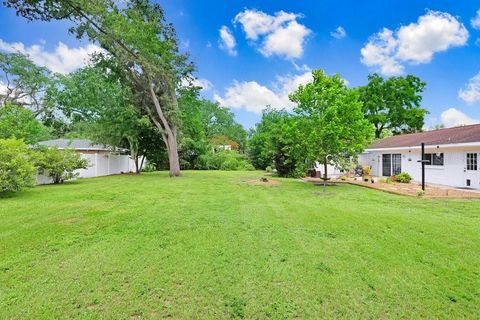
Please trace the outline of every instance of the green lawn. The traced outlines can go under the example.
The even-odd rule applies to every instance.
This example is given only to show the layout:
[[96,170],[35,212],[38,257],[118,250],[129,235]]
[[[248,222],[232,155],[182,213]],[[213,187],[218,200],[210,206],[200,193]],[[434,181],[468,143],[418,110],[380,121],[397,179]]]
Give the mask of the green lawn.
[[64,185],[41,186],[0,200],[0,319],[37,319],[72,318],[91,319],[194,318],[199,319],[236,317],[257,318],[440,318],[480,318],[480,201],[429,200],[398,196],[349,185],[329,187],[327,193],[321,193],[323,188],[294,180],[282,180],[279,186],[252,186],[245,182],[263,174],[258,172],[185,172],[182,178],[171,179],[164,172],[135,176],[115,176],[82,180]]

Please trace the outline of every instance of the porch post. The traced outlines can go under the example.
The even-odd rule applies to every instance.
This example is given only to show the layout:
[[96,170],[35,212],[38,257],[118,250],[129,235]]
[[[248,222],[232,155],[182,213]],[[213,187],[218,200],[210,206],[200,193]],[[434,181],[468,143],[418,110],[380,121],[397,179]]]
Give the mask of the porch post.
[[425,144],[423,143],[421,143],[421,154],[422,176],[422,190],[425,191]]

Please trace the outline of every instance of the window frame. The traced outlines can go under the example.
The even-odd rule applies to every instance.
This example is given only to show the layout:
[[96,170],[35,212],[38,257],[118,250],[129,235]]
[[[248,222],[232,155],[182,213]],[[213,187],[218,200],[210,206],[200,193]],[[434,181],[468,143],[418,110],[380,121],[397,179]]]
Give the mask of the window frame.
[[[466,170],[469,171],[477,171],[478,169],[478,153],[473,152],[469,153],[467,151],[466,156]],[[469,155],[472,156],[469,160]]]

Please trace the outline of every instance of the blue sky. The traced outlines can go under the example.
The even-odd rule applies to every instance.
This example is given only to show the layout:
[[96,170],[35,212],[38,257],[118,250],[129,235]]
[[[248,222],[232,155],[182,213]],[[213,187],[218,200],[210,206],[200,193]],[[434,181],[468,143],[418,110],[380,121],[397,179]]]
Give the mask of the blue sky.
[[[320,68],[330,74],[339,73],[351,87],[366,84],[368,73],[379,72],[385,76],[415,74],[427,83],[422,106],[430,111],[426,126],[443,123],[449,126],[474,123],[480,119],[480,31],[480,1],[343,1],[177,1],[160,1],[166,12],[167,19],[175,24],[182,49],[189,52],[197,67],[196,75],[205,88],[202,93],[205,97],[217,100],[234,111],[238,121],[247,127],[253,126],[260,118],[260,112],[264,105],[292,108],[287,95],[296,85],[308,81],[310,70]],[[47,23],[38,22],[28,23],[15,15],[12,10],[0,6],[0,50],[18,50],[31,55],[35,62],[45,65],[57,72],[68,72],[78,68],[88,54],[96,49],[95,45],[80,42],[66,32],[68,24],[63,22]]]

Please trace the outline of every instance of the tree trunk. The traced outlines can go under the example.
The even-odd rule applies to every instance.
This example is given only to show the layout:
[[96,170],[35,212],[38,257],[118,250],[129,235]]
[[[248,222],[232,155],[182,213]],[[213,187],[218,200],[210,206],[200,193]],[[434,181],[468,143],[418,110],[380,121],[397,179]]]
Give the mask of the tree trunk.
[[[160,102],[157,97],[154,89],[154,85],[152,82],[150,85],[150,94],[156,110],[158,117],[160,121],[151,116],[151,118],[155,124],[160,130],[162,134],[162,137],[167,147],[167,152],[169,160],[169,173],[170,177],[175,177],[180,176],[180,166],[179,161],[178,148],[176,138],[176,128],[174,124],[170,124],[165,116],[161,107]],[[176,99],[175,92],[173,92],[172,97],[173,103],[177,104]]]
[[324,162],[324,178],[326,181],[327,177],[327,157],[325,157]]
[[138,155],[135,155],[134,158],[135,170],[136,174],[139,174],[139,170]]
[[180,176],[180,168],[178,150],[177,144],[176,137],[172,135],[168,135],[167,138],[167,151],[169,162],[169,176],[171,177],[175,177]]

